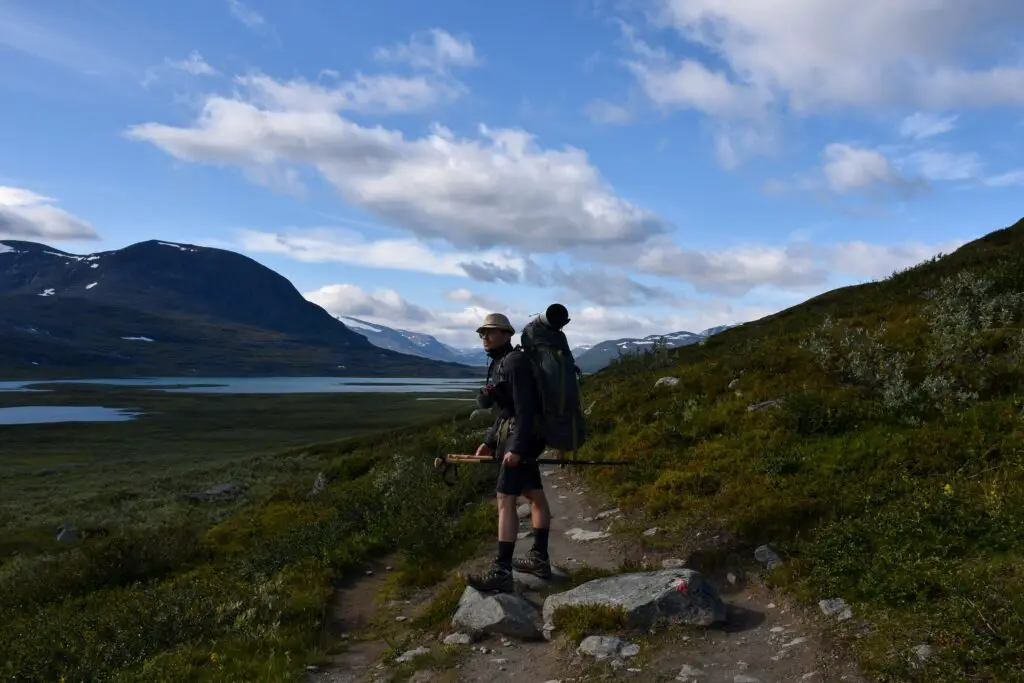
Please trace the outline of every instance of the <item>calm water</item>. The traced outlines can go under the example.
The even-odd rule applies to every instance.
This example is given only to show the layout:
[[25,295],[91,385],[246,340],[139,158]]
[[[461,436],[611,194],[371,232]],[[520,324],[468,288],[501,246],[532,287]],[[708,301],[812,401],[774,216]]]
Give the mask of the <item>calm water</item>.
[[[446,397],[422,397],[417,400],[473,401],[472,392],[481,385],[483,379],[410,378],[271,377],[260,378],[192,378],[90,379],[86,380],[0,381],[0,392],[38,392],[55,390],[40,388],[40,384],[83,384],[140,387],[170,393],[241,394],[343,393],[446,393],[463,395]],[[77,422],[124,421],[133,419],[141,414],[120,409],[97,406],[25,406],[0,408],[0,425]]]
[[120,409],[95,406],[18,406],[14,407],[0,408],[0,425],[33,424],[67,422],[101,422],[124,421],[133,419],[140,414]]
[[173,393],[271,394],[296,393],[440,393],[465,392],[473,390],[482,384],[484,379],[413,378],[294,377],[239,378],[157,378],[24,381],[0,381],[0,392],[15,391],[37,391],[40,384],[92,384],[151,388],[158,391]]

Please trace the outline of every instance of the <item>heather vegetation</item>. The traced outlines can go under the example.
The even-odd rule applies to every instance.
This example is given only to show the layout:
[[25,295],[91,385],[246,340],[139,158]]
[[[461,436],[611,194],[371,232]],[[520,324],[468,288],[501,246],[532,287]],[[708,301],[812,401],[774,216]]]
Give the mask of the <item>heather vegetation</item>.
[[[593,474],[593,480],[651,523],[670,530],[667,543],[684,543],[712,530],[728,540],[728,551],[770,543],[785,561],[770,574],[770,581],[813,604],[836,596],[852,607],[853,618],[833,623],[834,634],[859,656],[868,674],[878,680],[1016,680],[1024,653],[1024,398],[1020,393],[1024,352],[1024,222],[881,281],[835,291],[762,321],[724,332],[701,345],[622,359],[588,383],[587,395],[600,397],[591,413],[594,438],[587,449],[638,462],[638,467]],[[928,644],[932,653],[923,664],[911,648]],[[677,377],[678,383],[654,386],[663,375]]]
[[[325,605],[336,583],[362,575],[367,559],[396,553],[395,587],[414,586],[437,581],[448,567],[472,553],[493,524],[479,498],[479,473],[467,472],[453,489],[439,484],[431,460],[448,449],[476,447],[462,423],[452,426],[453,404],[402,396],[340,395],[254,397],[139,394],[135,401],[161,405],[167,413],[148,422],[79,427],[79,442],[56,442],[53,431],[73,433],[68,426],[42,425],[11,430],[3,454],[12,466],[0,479],[4,496],[4,551],[0,568],[0,679],[14,681],[296,681],[331,643],[325,626]],[[204,482],[236,482],[243,493],[235,500],[183,502],[181,493]],[[86,537],[74,543],[57,543],[52,520],[75,521]],[[354,436],[313,446],[298,445],[327,435],[358,435],[369,430],[373,436]],[[151,473],[133,483],[117,472],[134,472],[141,461]],[[90,461],[112,479],[106,483],[86,467],[68,466]],[[276,424],[271,425],[261,409],[275,405]],[[320,473],[328,485],[314,494],[313,487]],[[68,499],[78,502],[77,514],[65,507]],[[60,512],[57,518],[44,502],[47,497]],[[92,396],[101,389],[78,389]]]

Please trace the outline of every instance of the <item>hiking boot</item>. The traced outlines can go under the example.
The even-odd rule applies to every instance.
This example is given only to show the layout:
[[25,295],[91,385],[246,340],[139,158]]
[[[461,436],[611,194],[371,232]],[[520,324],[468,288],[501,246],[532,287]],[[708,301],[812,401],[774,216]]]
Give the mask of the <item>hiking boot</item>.
[[513,559],[513,568],[518,571],[536,576],[543,579],[549,579],[552,575],[550,560],[532,548],[525,557],[517,558]]
[[484,574],[470,574],[467,578],[467,584],[477,590],[483,592],[493,592],[510,593],[514,592],[514,581],[512,572],[510,568],[494,563]]

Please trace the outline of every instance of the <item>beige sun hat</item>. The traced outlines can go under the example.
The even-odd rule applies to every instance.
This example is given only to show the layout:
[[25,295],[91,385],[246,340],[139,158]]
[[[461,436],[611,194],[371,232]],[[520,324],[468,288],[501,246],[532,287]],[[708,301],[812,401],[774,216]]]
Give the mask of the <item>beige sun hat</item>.
[[515,334],[515,329],[506,316],[500,313],[491,313],[486,316],[483,324],[475,330],[479,333],[487,329],[498,329],[507,331],[512,334]]

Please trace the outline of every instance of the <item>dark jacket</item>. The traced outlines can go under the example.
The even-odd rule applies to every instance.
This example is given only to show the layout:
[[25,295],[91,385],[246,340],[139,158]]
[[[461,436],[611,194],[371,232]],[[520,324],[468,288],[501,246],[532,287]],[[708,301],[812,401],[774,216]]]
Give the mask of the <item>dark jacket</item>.
[[485,435],[484,443],[494,449],[499,448],[499,434],[503,422],[514,419],[510,433],[501,453],[495,453],[499,458],[509,451],[514,452],[527,459],[538,458],[546,446],[540,433],[541,404],[530,360],[523,352],[514,350],[510,345],[492,354],[489,391],[498,411],[495,422]]

